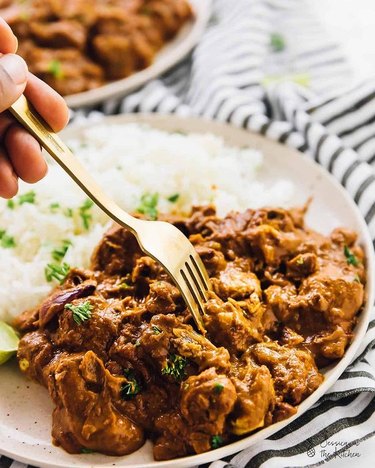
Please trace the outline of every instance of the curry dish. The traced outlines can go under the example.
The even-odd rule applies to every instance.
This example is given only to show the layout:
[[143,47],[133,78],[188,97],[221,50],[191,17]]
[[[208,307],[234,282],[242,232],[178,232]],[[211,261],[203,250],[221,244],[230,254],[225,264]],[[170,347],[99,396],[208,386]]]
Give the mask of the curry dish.
[[192,10],[187,0],[7,0],[0,0],[0,14],[12,28],[19,40],[19,53],[26,61],[31,72],[45,81],[63,95],[71,95],[98,87],[109,81],[121,79],[149,66],[153,61],[157,52],[178,33],[181,28],[192,16]]
[[52,441],[71,453],[99,452],[110,455],[128,454],[140,448],[147,438],[154,441],[154,459],[163,460],[207,451],[295,414],[298,405],[324,381],[319,368],[341,358],[351,340],[353,327],[364,300],[365,269],[363,251],[356,243],[356,234],[343,228],[335,229],[328,237],[304,227],[305,209],[261,209],[229,214],[224,218],[218,217],[213,206],[194,208],[189,218],[166,217],[188,236],[205,264],[212,283],[204,319],[207,330],[205,337],[194,331],[192,319],[177,289],[159,265],[141,252],[132,233],[116,225],[106,234],[93,253],[90,270],[72,269],[61,286],[37,307],[18,316],[16,325],[23,335],[18,352],[19,367],[29,377],[47,388],[54,403]]

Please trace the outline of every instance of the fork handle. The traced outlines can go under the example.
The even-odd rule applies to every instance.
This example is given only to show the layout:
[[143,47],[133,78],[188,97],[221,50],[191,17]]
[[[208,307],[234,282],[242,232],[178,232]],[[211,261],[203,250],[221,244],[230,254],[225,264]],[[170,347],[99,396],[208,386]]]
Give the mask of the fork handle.
[[81,188],[108,216],[121,225],[125,225],[128,228],[137,236],[137,227],[139,220],[124,212],[113,200],[109,198],[56,133],[49,126],[28,101],[24,95],[23,95],[8,109],[11,113],[21,125],[27,129],[38,141],[41,145]]

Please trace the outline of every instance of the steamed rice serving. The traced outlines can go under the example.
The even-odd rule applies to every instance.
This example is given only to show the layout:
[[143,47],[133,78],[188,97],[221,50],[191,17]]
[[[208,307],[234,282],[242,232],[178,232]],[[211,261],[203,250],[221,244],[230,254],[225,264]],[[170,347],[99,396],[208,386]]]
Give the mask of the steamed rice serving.
[[[282,180],[272,186],[267,186],[258,180],[258,172],[262,165],[262,154],[249,148],[241,149],[226,146],[221,138],[211,135],[197,135],[171,134],[139,125],[130,124],[124,125],[96,126],[83,132],[80,138],[66,142],[105,190],[121,207],[130,212],[136,211],[143,196],[157,196],[159,211],[165,213],[181,212],[186,214],[192,205],[214,203],[221,217],[232,210],[242,210],[268,205],[285,205],[293,196],[293,186],[290,181]],[[49,174],[43,181],[34,186],[20,183],[20,193],[13,201],[0,200],[0,287],[1,303],[0,320],[10,321],[23,310],[35,306],[59,281],[53,273],[53,265],[61,268],[64,264],[86,268],[93,249],[111,223],[107,216],[89,202],[86,196],[70,179],[57,164],[49,159]]]

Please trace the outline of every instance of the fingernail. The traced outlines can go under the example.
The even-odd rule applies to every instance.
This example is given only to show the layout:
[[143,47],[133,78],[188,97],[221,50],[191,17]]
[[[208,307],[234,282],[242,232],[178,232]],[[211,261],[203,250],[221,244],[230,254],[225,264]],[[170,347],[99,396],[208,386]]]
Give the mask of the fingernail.
[[14,54],[8,54],[0,57],[0,64],[16,85],[22,84],[26,81],[27,77],[27,68],[26,64],[23,59],[19,56]]

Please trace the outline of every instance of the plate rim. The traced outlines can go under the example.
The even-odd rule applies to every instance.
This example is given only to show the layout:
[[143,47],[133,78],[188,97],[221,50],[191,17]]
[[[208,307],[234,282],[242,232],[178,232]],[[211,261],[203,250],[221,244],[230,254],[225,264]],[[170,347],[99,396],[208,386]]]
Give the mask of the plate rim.
[[[212,11],[212,0],[188,0],[194,12],[194,18],[184,25],[181,31],[156,54],[156,58],[167,46],[171,48],[160,61],[156,60],[149,66],[127,77],[107,83],[97,88],[66,96],[64,98],[68,106],[72,109],[85,108],[102,103],[106,100],[109,100],[123,97],[166,72],[184,58],[195,46],[204,32]],[[186,36],[178,46],[174,45],[179,39],[186,28],[189,28]]]
[[[240,134],[247,137],[249,146],[256,146],[256,142],[267,141],[268,147],[273,146],[275,150],[292,153],[296,156],[303,158],[304,163],[318,171],[325,178],[330,182],[350,206],[361,229],[360,234],[367,259],[366,292],[366,303],[361,313],[359,322],[355,328],[355,338],[346,351],[344,356],[336,365],[332,366],[332,371],[329,376],[318,389],[298,406],[297,413],[288,419],[276,423],[226,446],[200,454],[165,461],[136,464],[132,463],[131,468],[167,468],[177,467],[184,468],[214,461],[243,450],[275,433],[299,417],[327,392],[349,365],[361,344],[361,340],[366,332],[374,300],[375,284],[375,253],[372,246],[372,241],[365,221],[353,199],[340,183],[324,168],[306,155],[295,149],[248,130],[222,123],[198,117],[180,117],[173,115],[141,114],[127,114],[112,116],[104,116],[94,122],[88,121],[72,124],[61,135],[71,137],[85,128],[107,123],[116,124],[124,124],[135,123],[148,125],[157,128],[161,128],[165,125],[191,133],[212,133],[222,136],[226,142],[225,134],[229,132],[233,135]],[[0,453],[20,462],[37,465],[42,468],[58,468],[62,467],[61,463],[41,463],[36,460],[2,448],[2,443],[0,439]],[[74,468],[105,467],[110,466],[110,463],[100,464],[92,464],[95,455],[80,455],[83,463],[75,463]],[[118,468],[131,466],[120,463],[115,463]],[[195,126],[196,130],[188,129],[189,126]],[[163,130],[172,132],[171,128]],[[113,457],[114,462],[119,458]]]

